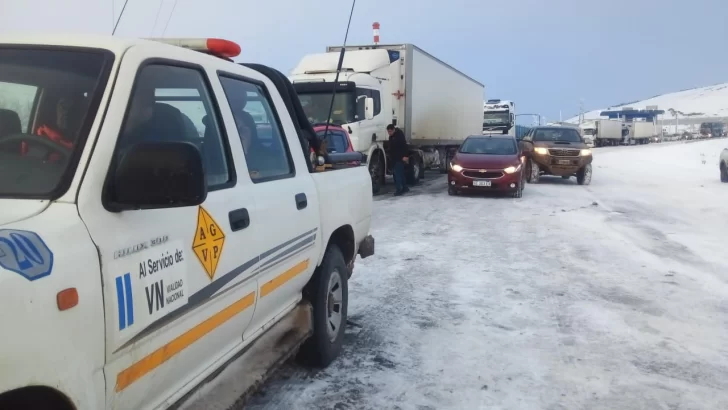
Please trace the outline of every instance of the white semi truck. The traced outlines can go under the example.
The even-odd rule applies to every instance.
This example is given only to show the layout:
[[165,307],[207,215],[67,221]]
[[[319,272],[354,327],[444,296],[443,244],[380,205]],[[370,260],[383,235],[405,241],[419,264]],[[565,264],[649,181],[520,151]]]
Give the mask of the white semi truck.
[[[386,126],[391,123],[402,129],[410,146],[409,164],[406,172],[408,183],[413,184],[424,177],[424,169],[436,167],[445,172],[454,153],[467,136],[481,134],[484,85],[471,78],[412,44],[346,46],[341,71],[335,84],[341,46],[327,46],[327,53],[305,55],[289,76],[310,121],[316,123],[330,122],[340,125],[348,131],[355,150],[365,154],[372,179],[373,192],[377,194],[385,182],[385,175],[390,172]],[[331,118],[326,118],[329,113],[334,87],[336,91]]]
[[601,119],[597,120],[589,121],[583,123],[579,126],[585,139],[591,139],[596,147],[609,146],[615,146],[620,144],[623,139],[623,133],[622,131],[623,125],[622,121],[605,119]]
[[650,143],[654,136],[658,134],[655,124],[651,121],[634,121],[627,124],[629,132],[625,134],[623,143],[626,145],[638,145]]
[[483,126],[482,131],[484,135],[493,134],[504,134],[511,135],[515,137],[516,133],[515,120],[515,104],[511,101],[496,99],[489,99],[483,103]]

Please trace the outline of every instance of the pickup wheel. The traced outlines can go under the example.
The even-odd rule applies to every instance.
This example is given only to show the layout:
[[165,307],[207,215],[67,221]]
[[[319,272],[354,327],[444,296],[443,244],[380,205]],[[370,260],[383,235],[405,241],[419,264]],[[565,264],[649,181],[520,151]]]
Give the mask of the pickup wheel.
[[591,181],[592,175],[592,166],[591,164],[587,164],[587,165],[580,169],[577,173],[577,183],[580,185],[589,185]]
[[300,360],[309,365],[316,367],[326,367],[339,355],[342,346],[347,318],[348,295],[347,268],[342,252],[337,245],[329,245],[321,265],[317,269],[304,290],[304,295],[313,305],[313,334],[302,346],[298,356]]
[[728,170],[725,163],[722,162],[720,166],[720,178],[721,182],[726,183],[728,183]]
[[528,183],[538,184],[540,178],[540,168],[538,164],[531,159],[528,160],[527,173],[526,177]]

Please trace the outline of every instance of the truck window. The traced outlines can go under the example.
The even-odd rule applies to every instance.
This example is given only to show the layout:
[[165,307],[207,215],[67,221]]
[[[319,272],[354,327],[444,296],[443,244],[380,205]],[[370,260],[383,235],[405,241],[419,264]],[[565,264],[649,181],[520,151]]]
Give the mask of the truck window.
[[158,64],[151,64],[141,68],[136,80],[121,133],[116,155],[120,156],[132,145],[142,142],[178,141],[189,142],[197,146],[202,154],[208,187],[211,191],[224,187],[234,180],[229,165],[229,156],[226,149],[227,145],[218,122],[219,116],[211,103],[210,92],[203,73],[197,69]]
[[374,105],[374,110],[373,115],[378,115],[381,111],[381,103],[380,92],[377,90],[368,89],[364,88],[356,88],[357,103],[356,107],[358,119],[362,121],[365,117],[365,101],[363,98],[359,99],[360,96],[365,96],[373,99]]
[[277,114],[274,110],[267,91],[263,85],[251,80],[247,80],[221,75],[220,80],[235,120],[238,131],[244,150],[248,170],[252,181],[256,183],[291,177],[295,174],[289,148],[285,140],[285,136],[279,122]]
[[0,197],[11,198],[34,198],[53,199],[62,195],[70,182],[70,176],[74,173],[91,124],[95,118],[101,96],[105,88],[109,70],[109,61],[113,60],[113,54],[100,50],[82,51],[75,49],[48,46],[42,49],[16,47],[0,49]]
[[380,91],[378,90],[371,90],[371,94],[374,101],[374,116],[378,115],[381,111],[381,102]]

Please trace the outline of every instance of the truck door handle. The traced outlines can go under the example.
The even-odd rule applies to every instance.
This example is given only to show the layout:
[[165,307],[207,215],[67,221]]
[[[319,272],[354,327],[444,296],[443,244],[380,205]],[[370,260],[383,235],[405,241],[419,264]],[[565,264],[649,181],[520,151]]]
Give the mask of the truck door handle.
[[246,208],[243,208],[235,210],[229,212],[229,220],[232,231],[238,231],[247,228],[250,224],[250,219],[249,214]]
[[305,194],[303,193],[298,193],[300,194],[296,194],[295,199],[296,204],[298,211],[307,207],[307,198]]

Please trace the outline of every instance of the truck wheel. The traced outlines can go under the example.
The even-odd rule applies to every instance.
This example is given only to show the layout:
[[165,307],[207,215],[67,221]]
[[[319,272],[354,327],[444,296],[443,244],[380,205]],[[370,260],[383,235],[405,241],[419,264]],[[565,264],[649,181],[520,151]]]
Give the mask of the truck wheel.
[[327,249],[322,263],[317,269],[304,290],[304,295],[311,303],[313,307],[313,335],[303,343],[297,357],[306,364],[316,367],[326,367],[339,355],[342,346],[347,318],[348,294],[347,267],[342,253],[338,246],[331,244]]
[[728,170],[725,163],[721,163],[720,168],[720,178],[721,182],[726,183],[728,183]]
[[421,158],[419,158],[419,172],[417,176],[418,180],[424,180],[425,178],[425,171],[424,160]]
[[421,160],[418,155],[413,155],[409,157],[409,162],[406,166],[405,173],[407,185],[416,185],[419,180],[420,170],[422,165]]
[[438,152],[439,160],[440,164],[439,168],[440,174],[445,174],[447,173],[449,164],[447,162],[447,154],[445,150],[443,149],[439,149]]
[[529,165],[528,169],[529,171],[527,175],[527,179],[529,183],[537,184],[539,182],[540,178],[540,168],[538,164],[531,159],[530,161],[529,159]]
[[383,185],[381,175],[383,167],[383,164],[379,155],[380,154],[375,154],[371,160],[371,162],[369,165],[369,170],[372,183],[372,193],[376,195],[380,192]]
[[589,185],[591,181],[592,175],[592,168],[591,164],[587,164],[587,165],[580,169],[577,173],[577,181],[579,185]]

